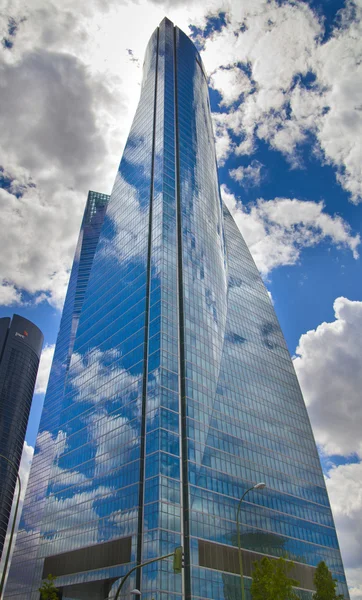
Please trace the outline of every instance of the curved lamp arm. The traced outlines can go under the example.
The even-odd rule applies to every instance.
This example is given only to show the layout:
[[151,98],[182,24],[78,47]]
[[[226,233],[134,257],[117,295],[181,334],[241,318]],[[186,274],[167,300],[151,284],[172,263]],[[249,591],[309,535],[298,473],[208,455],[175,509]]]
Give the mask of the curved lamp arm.
[[244,498],[250,491],[255,490],[263,489],[267,486],[264,482],[260,482],[246,490],[240,499],[238,504],[237,511],[236,519],[237,527],[237,537],[238,549],[239,565],[240,577],[241,595],[241,599],[245,600],[245,593],[243,573],[242,554],[241,550],[240,529],[240,525],[239,518],[242,502]]
[[119,595],[123,586],[128,578],[132,573],[138,569],[143,567],[149,564],[174,556],[174,552],[173,552],[166,555],[152,559],[141,564],[137,565],[131,569],[130,570],[122,579],[122,580],[117,590],[115,595],[114,600],[118,600]]

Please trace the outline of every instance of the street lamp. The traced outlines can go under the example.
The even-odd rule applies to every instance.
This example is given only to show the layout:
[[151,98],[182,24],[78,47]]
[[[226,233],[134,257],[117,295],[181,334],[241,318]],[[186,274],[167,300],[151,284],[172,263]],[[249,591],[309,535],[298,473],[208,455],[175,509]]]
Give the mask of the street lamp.
[[[182,570],[182,563],[181,566],[181,570],[179,570],[179,562],[183,563],[182,562],[183,550],[181,546],[179,546],[172,552],[165,555],[160,556],[137,565],[130,569],[122,579],[116,591],[115,595],[114,600],[118,600],[121,591],[123,587],[127,580],[133,572],[146,566],[154,563],[168,558],[173,557],[174,561],[173,564],[173,568],[175,573],[180,573]],[[141,592],[136,589],[131,592],[131,594],[135,594],[141,596]]]
[[250,491],[255,490],[260,490],[266,488],[266,483],[262,482],[259,482],[245,491],[240,500],[238,504],[236,519],[237,525],[237,540],[238,544],[239,566],[240,575],[241,595],[241,600],[245,600],[245,592],[243,575],[242,554],[241,550],[240,533],[240,529],[239,516],[242,502],[244,498]]
[[21,493],[21,482],[17,467],[14,462],[5,456],[0,453],[0,458],[5,460],[12,466],[16,473],[19,485],[19,489],[15,509],[11,531],[8,546],[4,563],[3,572],[1,577],[0,586],[0,600],[3,594],[6,574],[9,560],[11,551],[12,544],[15,528],[16,523],[19,504]]

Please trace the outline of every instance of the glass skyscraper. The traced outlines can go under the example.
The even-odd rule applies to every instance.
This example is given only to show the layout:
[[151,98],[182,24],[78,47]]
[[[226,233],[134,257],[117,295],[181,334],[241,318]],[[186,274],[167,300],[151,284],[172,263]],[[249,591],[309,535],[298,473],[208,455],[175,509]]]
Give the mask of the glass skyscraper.
[[[2,555],[11,509],[24,442],[25,436],[35,385],[43,342],[43,334],[35,324],[20,315],[14,314],[12,318],[8,317],[0,318],[0,559]],[[19,492],[17,488],[16,497]]]
[[174,575],[171,560],[152,564],[130,579],[125,596],[136,586],[146,600],[240,600],[235,512],[241,495],[256,482],[265,481],[268,489],[247,495],[240,515],[246,591],[248,595],[252,562],[265,555],[293,560],[301,599],[311,600],[315,565],[325,560],[347,600],[348,594],[330,506],[308,416],[283,336],[265,287],[237,227],[220,198],[207,81],[200,56],[189,38],[165,18],[152,36],[147,47],[140,100],[116,178],[101,228],[96,250],[76,257],[64,310],[6,598],[38,600],[41,579],[51,573],[56,576],[63,600],[101,600],[113,597],[121,576],[138,563],[184,546],[185,564],[182,575]]

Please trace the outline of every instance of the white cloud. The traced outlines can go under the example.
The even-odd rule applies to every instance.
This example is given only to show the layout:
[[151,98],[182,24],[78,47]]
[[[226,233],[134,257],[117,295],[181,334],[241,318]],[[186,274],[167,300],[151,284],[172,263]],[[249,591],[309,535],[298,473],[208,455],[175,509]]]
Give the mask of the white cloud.
[[261,182],[262,178],[262,170],[264,165],[257,160],[253,160],[247,167],[239,166],[238,168],[230,170],[229,173],[230,177],[245,187],[259,186]]
[[[362,372],[362,302],[352,301],[340,296],[334,301],[335,321],[323,324],[301,336],[296,352],[298,356],[294,360],[294,364],[311,420],[315,437],[327,461],[329,455],[357,456],[362,459],[362,434],[361,430],[362,414],[361,400]],[[362,462],[351,462],[337,466],[330,460],[330,467],[327,473],[326,482],[337,531],[348,583],[350,587],[351,600],[362,600]]]
[[19,474],[22,484],[22,490],[21,497],[22,501],[24,500],[28,479],[34,451],[33,447],[27,444],[27,442],[25,441],[19,469]]
[[[360,65],[358,61],[362,8],[358,5],[352,18],[351,1],[342,12],[342,25],[325,44],[320,43],[324,26],[307,4],[258,0],[233,1],[224,6],[214,0],[203,3],[155,2],[121,3],[110,0],[105,4],[94,0],[91,8],[84,0],[66,1],[60,5],[52,1],[36,0],[29,7],[15,0],[5,9],[0,26],[6,38],[8,27],[7,14],[15,19],[18,29],[12,38],[13,48],[0,50],[0,74],[3,103],[0,124],[1,131],[0,164],[12,178],[8,195],[3,191],[0,201],[6,209],[0,253],[5,258],[0,264],[3,279],[0,285],[0,299],[7,304],[20,303],[23,292],[34,294],[58,307],[62,305],[81,216],[88,188],[109,192],[138,98],[142,71],[132,57],[142,60],[148,38],[165,13],[186,31],[189,23],[204,27],[207,16],[216,15],[221,8],[227,10],[227,25],[204,41],[203,59],[211,76],[211,85],[220,92],[224,108],[243,99],[234,110],[214,115],[216,142],[220,165],[232,154],[251,154],[260,138],[286,155],[294,166],[298,164],[297,146],[312,132],[316,137],[318,154],[338,169],[338,179],[357,202],[362,184],[360,172],[361,156]],[[314,72],[317,82],[308,88],[302,85],[300,76]],[[231,132],[239,138],[232,142]]]
[[71,190],[67,190],[60,187],[48,195],[41,189],[31,187],[19,198],[0,188],[0,203],[2,203],[2,233],[0,241],[0,268],[3,278],[0,282],[0,290],[8,304],[19,299],[21,290],[32,294],[43,293],[54,306],[61,308],[64,298],[72,259],[80,225],[82,211],[86,197]]
[[358,463],[346,464],[333,467],[327,474],[326,481],[328,492],[339,537],[342,552],[345,564],[350,568],[361,568],[362,564],[362,462]]
[[[359,59],[362,49],[362,5],[348,0],[340,13],[340,20],[329,39],[323,43],[323,23],[305,2],[278,2],[265,0],[245,0],[245,2],[231,2],[227,26],[209,36],[204,45],[202,56],[207,69],[211,74],[211,85],[219,91],[226,106],[236,101],[239,95],[244,94],[239,106],[225,117],[224,113],[215,115],[214,119],[218,124],[218,137],[224,137],[223,159],[231,152],[248,155],[254,151],[259,138],[284,154],[294,167],[299,165],[298,146],[307,140],[310,134],[315,135],[316,153],[335,168],[337,179],[356,203],[362,198],[362,178],[360,166],[362,161],[362,115],[360,99],[362,95],[362,64]],[[226,148],[226,133],[243,137],[235,148]],[[247,66],[253,88],[247,90],[244,74]],[[316,79],[306,86],[302,78],[309,74]],[[231,70],[230,74],[224,73],[225,66]]]
[[349,586],[349,591],[351,600],[362,600],[362,566],[354,569],[352,568],[345,568],[346,575]]
[[[112,78],[102,77],[94,63],[92,72],[85,59],[90,39],[86,26],[91,16],[89,10],[84,24],[77,13],[80,4],[71,11],[69,7],[58,8],[48,3],[39,1],[33,4],[31,12],[20,4],[14,3],[9,11],[16,18],[27,17],[20,25],[14,40],[14,49],[0,54],[0,76],[2,88],[3,107],[0,118],[2,136],[0,148],[0,162],[10,183],[9,192],[0,189],[3,224],[0,246],[0,271],[3,278],[0,282],[0,294],[6,304],[18,302],[23,291],[46,300],[58,308],[62,307],[82,214],[88,190],[109,191],[122,148],[121,133],[125,134],[130,118],[118,74]],[[130,81],[123,89],[134,89]],[[117,141],[117,150],[112,146]]]
[[21,295],[15,287],[16,286],[7,283],[4,279],[3,282],[0,286],[0,305],[6,306],[10,306],[20,304],[22,300],[21,299]]
[[40,394],[45,394],[47,387],[49,376],[51,366],[54,354],[55,344],[49,345],[48,343],[43,349],[41,355],[38,372],[35,389],[35,393]]
[[95,78],[91,79],[84,65],[74,56],[39,49],[25,55],[15,64],[0,64],[3,104],[0,120],[2,135],[2,155],[7,162],[6,167],[13,162],[32,172],[35,180],[47,183],[51,178],[59,176],[61,170],[63,183],[69,187],[78,187],[88,183],[90,169],[99,169],[105,150],[105,144],[94,111],[94,102],[98,101],[103,105],[111,102],[107,88]]
[[[318,141],[319,155],[338,168],[339,181],[357,200],[360,187],[360,124],[358,62],[353,43],[358,46],[361,8],[357,7],[354,20],[343,9],[343,25],[326,44],[321,45],[322,24],[306,3],[281,3],[258,0],[233,1],[224,7],[214,0],[201,4],[196,2],[180,3],[158,2],[120,3],[110,0],[105,4],[95,1],[91,7],[83,0],[59,4],[37,0],[28,7],[16,0],[3,12],[17,21],[17,30],[12,40],[13,48],[0,51],[1,81],[4,101],[0,125],[2,133],[0,163],[12,179],[8,193],[1,196],[6,221],[0,251],[4,259],[0,264],[3,279],[0,285],[0,297],[5,304],[18,304],[24,291],[49,301],[58,308],[62,305],[82,211],[89,188],[109,192],[139,94],[142,71],[127,50],[142,61],[146,44],[153,29],[166,13],[186,31],[190,22],[202,27],[208,15],[216,15],[221,8],[228,9],[227,26],[211,34],[204,44],[203,58],[211,77],[211,85],[220,92],[224,108],[243,98],[235,110],[214,115],[218,156],[221,165],[231,152],[248,155],[254,151],[259,138],[286,155],[294,165],[298,164],[297,146],[312,131]],[[318,84],[306,89],[300,82],[300,74],[314,71]],[[0,23],[5,37],[9,24],[4,15]],[[238,136],[237,144],[231,140],[231,132]]]
[[[21,491],[16,526],[12,544],[12,552],[15,545],[17,530],[20,519],[25,496],[32,460],[34,451],[33,447],[28,445],[25,440],[19,468],[19,475],[21,483]],[[2,571],[10,538],[10,534],[13,522],[16,503],[18,496],[18,483],[14,495],[12,507],[9,519],[8,527],[4,545],[4,549],[2,555],[0,563],[0,571]],[[10,560],[11,560],[12,553],[11,551]]]
[[249,78],[245,72],[236,67],[232,67],[228,68],[220,68],[210,75],[210,83],[211,87],[219,91],[222,97],[220,104],[220,106],[230,106],[240,98],[241,94],[247,95],[250,91],[252,86]]
[[[132,58],[136,56],[142,64],[146,45],[152,32],[165,15],[165,4],[156,5],[145,0],[135,3],[94,0],[91,5],[83,0],[56,2],[52,0],[35,0],[29,5],[13,0],[5,9],[0,20],[1,37],[8,35],[8,17],[12,17],[18,26],[10,49],[0,48],[0,77],[2,94],[0,165],[11,181],[7,194],[3,189],[0,199],[3,221],[0,249],[0,298],[7,304],[20,303],[25,292],[60,308],[63,302],[81,218],[88,190],[93,189],[106,193],[110,191],[139,96],[142,70]],[[200,19],[216,1],[210,0],[208,5],[185,6],[174,4],[167,8],[167,15],[185,29],[192,18]]]
[[329,110],[320,121],[317,134],[319,143],[327,161],[338,168],[338,181],[351,195],[352,200],[357,202],[362,200],[362,174],[361,170],[362,156],[362,112],[361,108],[362,86],[362,64],[359,58],[362,51],[362,3],[348,0],[345,9],[341,11],[343,27],[325,44],[317,47],[314,59],[315,70],[320,84],[324,89],[325,102]]
[[[0,242],[0,271],[3,278],[0,282],[0,292],[7,304],[18,302],[23,291],[48,301],[59,309],[63,302],[83,210],[89,188],[108,192],[117,163],[109,147],[109,136],[118,137],[120,128],[115,126],[114,119],[126,112],[124,99],[120,93],[120,88],[113,90],[107,79],[103,80],[98,73],[94,73],[72,52],[59,52],[73,37],[65,34],[66,22],[71,31],[79,22],[75,14],[72,20],[67,11],[53,10],[39,2],[21,25],[14,41],[14,52],[0,54],[0,76],[2,84],[3,109],[0,118],[2,136],[0,148],[0,163],[7,178],[11,183],[8,192],[0,189],[0,201],[2,205],[3,231]],[[74,35],[73,44],[79,43],[78,36]],[[33,39],[36,30],[39,35]]]
[[[246,97],[222,127],[230,129],[234,134],[244,136],[236,152],[241,154],[254,152],[256,138],[266,139],[273,146],[287,154],[294,151],[296,143],[305,138],[301,125],[292,118],[289,124],[286,110],[292,83],[296,74],[308,72],[311,68],[311,57],[316,44],[316,38],[321,34],[322,28],[315,15],[306,3],[284,3],[279,6],[277,2],[264,0],[247,0],[242,3],[232,3],[228,19],[228,25],[207,39],[202,56],[208,71],[214,72],[224,65],[234,66],[236,70],[240,64],[249,69],[255,90]],[[242,85],[239,89],[234,85],[233,94],[243,93]],[[222,97],[228,91],[220,88]],[[282,128],[288,128],[288,132],[282,133]]]
[[357,249],[360,243],[360,236],[351,234],[349,225],[339,216],[331,216],[324,212],[324,204],[320,202],[306,201],[284,198],[278,198],[268,201],[261,199],[249,207],[244,207],[224,184],[221,188],[223,200],[231,212],[247,244],[260,271],[265,275],[275,268],[282,265],[293,265],[298,261],[302,248],[313,246],[327,239],[330,243],[340,247],[348,248],[352,251],[354,258],[359,258]]
[[346,574],[350,589],[351,600],[362,600],[362,462],[358,463],[341,465],[330,470],[326,478],[326,483],[337,530],[342,556],[346,570]]
[[341,454],[346,456],[357,452],[362,459],[362,434],[361,430],[362,414],[361,396],[362,382],[362,302],[354,301],[341,297],[334,301],[335,321],[323,324],[301,336],[296,352],[298,356],[294,359],[294,363],[311,419],[317,442],[327,454]]
[[220,113],[212,113],[213,126],[214,130],[216,153],[218,161],[218,166],[223,166],[226,160],[234,149],[236,145],[232,140],[224,119],[221,117],[227,117],[226,113],[218,114]]

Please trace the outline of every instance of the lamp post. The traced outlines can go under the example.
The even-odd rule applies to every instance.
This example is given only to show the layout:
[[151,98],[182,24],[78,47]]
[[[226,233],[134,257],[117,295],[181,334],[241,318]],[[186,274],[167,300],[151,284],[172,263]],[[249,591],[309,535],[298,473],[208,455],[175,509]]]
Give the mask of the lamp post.
[[240,500],[238,504],[236,519],[237,525],[237,540],[238,544],[239,566],[240,576],[241,596],[241,600],[245,600],[245,592],[243,575],[242,554],[241,550],[240,533],[240,525],[239,518],[241,506],[242,502],[244,498],[250,491],[263,489],[267,486],[264,482],[260,482],[251,487],[245,491]]
[[0,458],[5,460],[12,466],[15,471],[17,475],[17,479],[19,484],[19,489],[15,509],[13,521],[9,541],[8,546],[4,563],[3,572],[1,577],[0,586],[0,598],[1,600],[4,589],[5,579],[11,551],[12,544],[16,523],[19,504],[21,493],[21,482],[17,467],[14,462],[5,456],[0,453]]
[[[180,573],[182,569],[182,563],[183,549],[179,546],[171,553],[149,560],[130,569],[122,579],[116,591],[115,595],[114,600],[118,600],[121,591],[125,583],[130,575],[137,570],[142,568],[148,565],[168,558],[172,556],[174,560],[173,568],[175,573]],[[140,596],[141,592],[138,590],[133,590],[132,593]]]

